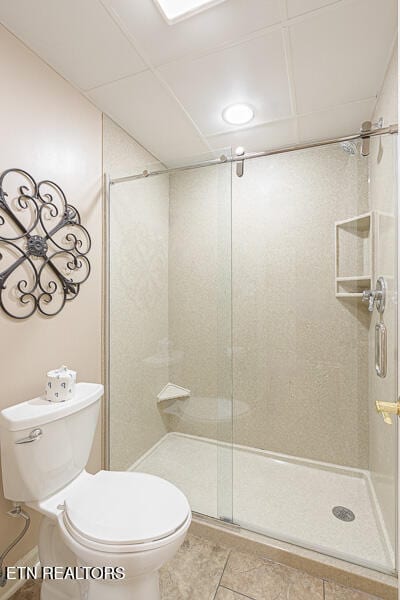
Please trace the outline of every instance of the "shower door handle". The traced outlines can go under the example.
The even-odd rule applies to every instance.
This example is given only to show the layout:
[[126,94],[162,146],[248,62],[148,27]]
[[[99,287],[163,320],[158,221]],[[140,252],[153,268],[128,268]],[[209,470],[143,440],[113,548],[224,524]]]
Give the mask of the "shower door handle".
[[378,376],[385,379],[387,372],[387,331],[386,327],[383,322],[380,322],[375,325],[375,369]]
[[400,417],[400,402],[398,401],[394,403],[389,402],[375,401],[376,411],[382,415],[385,423],[390,425],[393,424],[392,415],[396,415]]

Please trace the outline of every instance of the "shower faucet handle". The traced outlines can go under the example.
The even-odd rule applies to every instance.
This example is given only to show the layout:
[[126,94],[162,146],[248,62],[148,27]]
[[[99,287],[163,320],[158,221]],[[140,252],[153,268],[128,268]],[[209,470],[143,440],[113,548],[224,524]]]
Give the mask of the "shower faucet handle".
[[380,314],[384,313],[386,302],[386,292],[387,288],[385,280],[383,277],[379,277],[376,283],[376,290],[369,289],[362,292],[362,302],[368,302],[368,311],[373,312],[375,304],[377,309]]
[[362,302],[367,302],[368,304],[368,309],[371,313],[373,311],[375,302],[376,294],[377,293],[373,290],[364,290],[362,293]]

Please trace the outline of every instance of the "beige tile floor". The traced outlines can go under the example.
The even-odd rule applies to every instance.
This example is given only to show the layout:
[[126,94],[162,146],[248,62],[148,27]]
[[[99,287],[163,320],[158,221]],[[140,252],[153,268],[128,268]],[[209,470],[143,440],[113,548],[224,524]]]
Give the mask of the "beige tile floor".
[[[373,596],[346,588],[311,576],[298,570],[265,560],[257,556],[230,549],[199,537],[189,535],[176,557],[163,568],[161,575],[161,592],[162,600],[380,600]],[[11,600],[39,600],[39,584],[29,582]]]

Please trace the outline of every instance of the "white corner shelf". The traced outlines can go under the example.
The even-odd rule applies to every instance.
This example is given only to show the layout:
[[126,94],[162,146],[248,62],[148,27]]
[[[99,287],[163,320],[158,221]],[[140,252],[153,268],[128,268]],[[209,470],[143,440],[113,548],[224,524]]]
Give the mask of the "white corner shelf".
[[157,402],[161,402],[166,400],[182,398],[190,397],[191,393],[190,390],[169,382],[164,387],[157,396]]
[[340,298],[361,298],[364,289],[370,289],[374,280],[374,253],[375,221],[374,212],[370,211],[350,218],[335,222],[335,297]]

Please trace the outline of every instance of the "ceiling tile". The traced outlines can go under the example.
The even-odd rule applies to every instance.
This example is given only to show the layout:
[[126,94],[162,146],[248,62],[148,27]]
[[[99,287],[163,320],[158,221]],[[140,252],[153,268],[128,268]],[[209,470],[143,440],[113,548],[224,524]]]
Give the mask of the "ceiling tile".
[[287,0],[287,4],[288,16],[290,18],[313,11],[328,5],[336,3],[341,0]]
[[81,89],[87,89],[143,70],[145,65],[135,50],[98,0],[71,0],[65,1],[43,0],[12,0],[0,0],[0,21],[62,75]]
[[123,25],[143,50],[152,64],[156,66],[173,60],[207,51],[217,46],[234,41],[252,32],[280,22],[282,16],[281,11],[281,0],[229,0],[173,25],[168,25],[162,17],[153,0],[102,0],[116,14]]
[[246,152],[257,152],[298,143],[297,142],[296,119],[288,119],[250,128],[218,135],[207,138],[212,148],[217,149],[221,149],[231,147],[234,151],[237,146],[243,146]]
[[304,116],[298,118],[299,128],[299,136],[301,141],[319,140],[349,135],[358,132],[363,121],[368,120],[372,117],[376,99],[372,98],[359,102],[352,103]]
[[[0,0],[0,20],[48,63],[79,88],[86,90],[91,99],[142,144],[166,164],[179,164],[214,149],[242,145],[251,152],[295,143],[298,133],[303,140],[340,136],[358,130],[361,121],[371,116],[375,96],[381,85],[396,30],[396,0],[245,0],[227,0],[212,8],[174,25],[168,25],[152,0],[6,0]],[[264,28],[280,22],[285,1],[292,20],[289,25],[293,82],[296,98],[299,132],[296,117],[292,116],[281,27]],[[256,115],[250,126],[239,128],[224,123],[221,113],[226,106],[236,102],[248,102],[254,106]],[[133,47],[133,42],[158,68],[159,74],[171,88],[171,92],[144,63]],[[110,17],[119,14],[119,27]]]
[[397,17],[396,12],[396,0],[355,0],[336,4],[323,11],[318,11],[308,18],[292,25],[290,30],[294,79],[298,109],[301,114],[371,97],[377,94],[381,84],[396,30]]
[[178,104],[158,80],[151,71],[147,71],[95,89],[89,92],[88,96],[107,114],[129,133],[141,144],[156,157],[162,161],[177,160],[186,156],[201,154],[209,149]]
[[193,60],[181,61],[160,67],[160,72],[180,101],[196,123],[204,135],[211,135],[236,128],[223,121],[222,112],[226,106],[236,103],[249,103],[255,108],[255,118],[252,125],[290,116],[291,111],[289,89],[281,32],[274,30],[265,35],[235,46]]

